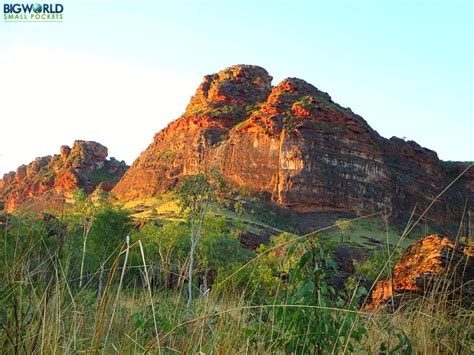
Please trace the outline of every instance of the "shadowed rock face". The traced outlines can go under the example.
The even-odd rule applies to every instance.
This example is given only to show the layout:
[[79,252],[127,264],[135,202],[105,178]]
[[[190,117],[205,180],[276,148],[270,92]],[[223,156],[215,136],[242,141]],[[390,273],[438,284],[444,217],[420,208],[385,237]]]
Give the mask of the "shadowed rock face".
[[[385,211],[395,220],[407,219],[416,205],[415,216],[420,215],[438,193],[455,177],[454,170],[462,170],[462,165],[447,168],[435,153],[411,141],[407,142],[397,138],[385,139],[372,129],[363,118],[333,102],[328,94],[301,79],[288,78],[272,88],[271,78],[263,68],[246,65],[238,65],[205,77],[182,116],[156,135],[153,142],[139,157],[112,191],[119,197],[126,200],[159,194],[174,188],[182,177],[196,172],[205,167],[217,165],[227,179],[260,197],[300,213],[327,212],[361,214]],[[433,206],[425,219],[444,225],[459,223],[466,198],[473,202],[473,175],[466,175]]]
[[394,306],[399,306],[405,300],[421,295],[427,295],[433,288],[438,292],[447,292],[452,296],[461,297],[461,301],[465,306],[472,307],[474,300],[474,248],[463,245],[458,245],[446,238],[434,234],[412,244],[401,257],[395,266],[392,279],[382,280],[377,282],[371,294],[371,302],[365,307],[370,310],[392,302]]
[[10,212],[22,207],[38,211],[49,209],[59,208],[65,200],[71,197],[71,192],[75,189],[80,188],[91,194],[98,186],[104,190],[111,190],[112,186],[125,172],[128,167],[124,162],[119,162],[113,158],[107,159],[108,152],[107,148],[96,142],[76,140],[72,148],[62,145],[59,155],[39,157],[29,164],[20,166],[17,171],[5,174],[0,182],[0,200],[4,200],[4,209]]

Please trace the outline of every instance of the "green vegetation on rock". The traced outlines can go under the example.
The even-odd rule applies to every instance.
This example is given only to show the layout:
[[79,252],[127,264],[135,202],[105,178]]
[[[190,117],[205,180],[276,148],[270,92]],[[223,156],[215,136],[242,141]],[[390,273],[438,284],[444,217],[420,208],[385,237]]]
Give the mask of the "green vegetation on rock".
[[88,175],[88,177],[92,182],[95,185],[99,184],[99,183],[104,181],[109,182],[114,182],[116,181],[116,177],[112,172],[108,171],[105,167],[100,167],[102,168],[95,169],[91,171]]

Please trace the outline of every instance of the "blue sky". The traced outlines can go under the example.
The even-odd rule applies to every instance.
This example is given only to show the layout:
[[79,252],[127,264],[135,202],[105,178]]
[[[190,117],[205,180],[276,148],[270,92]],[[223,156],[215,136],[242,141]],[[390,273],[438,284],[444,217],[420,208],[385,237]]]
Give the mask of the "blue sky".
[[64,23],[10,23],[0,22],[0,64],[3,70],[0,85],[1,130],[0,149],[0,175],[41,155],[57,153],[61,144],[71,144],[76,139],[96,140],[107,146],[111,155],[131,163],[151,142],[154,134],[180,115],[204,75],[215,72],[234,64],[255,64],[265,67],[274,78],[274,85],[286,77],[300,77],[329,93],[335,101],[361,115],[382,135],[405,137],[433,150],[444,160],[474,160],[474,2],[470,0],[352,1],[116,1],[64,1]]

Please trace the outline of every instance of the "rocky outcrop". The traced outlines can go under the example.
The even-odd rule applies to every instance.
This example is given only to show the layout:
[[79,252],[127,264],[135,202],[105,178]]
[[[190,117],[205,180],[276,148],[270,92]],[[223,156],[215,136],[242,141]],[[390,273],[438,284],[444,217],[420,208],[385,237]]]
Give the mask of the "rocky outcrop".
[[[156,135],[153,142],[140,156],[112,191],[120,198],[127,200],[163,193],[173,188],[183,176],[195,173],[206,167],[218,166],[227,180],[261,198],[297,212],[301,215],[324,212],[347,213],[355,215],[386,211],[393,220],[406,220],[415,208],[414,217],[420,216],[434,198],[453,178],[434,152],[420,146],[414,142],[395,138],[385,139],[372,129],[362,117],[333,102],[329,95],[301,79],[288,78],[272,88],[271,77],[264,69],[256,66],[238,65],[205,77],[182,116]],[[466,200],[474,202],[473,177],[466,174],[438,201],[424,217],[428,221],[443,225],[459,225]]]
[[391,279],[382,280],[377,282],[371,294],[371,302],[365,307],[369,310],[388,304],[398,307],[405,300],[412,299],[422,295],[428,295],[432,292],[439,293],[439,298],[445,296],[449,299],[455,299],[465,306],[470,307],[474,304],[474,247],[455,243],[447,238],[443,238],[438,235],[431,235],[412,244],[404,253],[394,267]]
[[97,142],[76,140],[72,148],[62,145],[59,155],[40,157],[27,165],[21,165],[16,171],[5,174],[0,181],[0,200],[3,200],[5,210],[10,212],[23,207],[37,211],[59,208],[63,205],[64,201],[71,198],[71,192],[75,189],[80,188],[91,194],[98,187],[106,191],[110,191],[117,180],[121,178],[127,169],[127,165],[112,158],[107,160],[108,149]]

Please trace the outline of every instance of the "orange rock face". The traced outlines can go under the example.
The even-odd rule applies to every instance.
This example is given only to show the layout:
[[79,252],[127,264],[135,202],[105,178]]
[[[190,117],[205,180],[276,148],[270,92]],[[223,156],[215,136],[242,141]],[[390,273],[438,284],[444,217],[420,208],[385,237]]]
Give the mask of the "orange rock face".
[[423,295],[428,293],[432,288],[438,286],[442,282],[448,285],[450,291],[462,296],[464,304],[473,306],[474,298],[474,289],[472,285],[474,281],[474,248],[463,245],[458,245],[446,238],[435,235],[431,235],[412,244],[405,252],[397,263],[393,271],[392,280],[380,280],[375,286],[371,294],[371,301],[366,309],[374,309],[391,302],[393,298],[395,303],[399,303],[402,298],[412,295]]
[[[153,142],[138,158],[112,191],[120,198],[126,200],[163,193],[173,188],[182,177],[196,172],[204,167],[218,166],[226,179],[261,198],[302,214],[327,213],[349,213],[358,215],[386,210],[392,220],[406,220],[416,206],[415,216],[420,215],[433,199],[455,176],[454,169],[448,169],[435,153],[411,141],[407,142],[397,138],[385,139],[372,129],[363,118],[333,102],[328,94],[301,79],[289,78],[273,87],[271,83],[272,78],[262,67],[239,65],[205,77],[182,116],[156,135]],[[474,201],[473,176],[465,174],[425,215],[426,220],[444,226],[459,225],[465,200]]]
[[62,146],[59,155],[40,157],[29,164],[20,166],[17,171],[6,174],[0,182],[0,200],[4,200],[4,209],[9,212],[16,210],[22,207],[38,211],[49,209],[61,208],[67,196],[75,189],[80,188],[90,193],[100,184],[104,184],[109,191],[114,183],[123,175],[127,168],[126,164],[113,159],[107,160],[107,148],[96,142],[84,141],[75,141],[73,147]]

